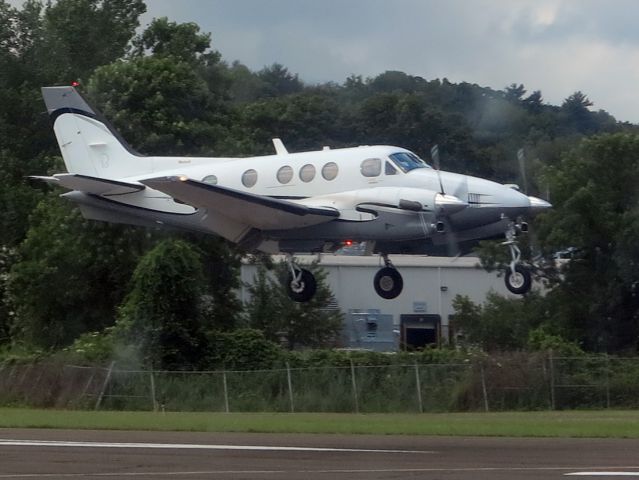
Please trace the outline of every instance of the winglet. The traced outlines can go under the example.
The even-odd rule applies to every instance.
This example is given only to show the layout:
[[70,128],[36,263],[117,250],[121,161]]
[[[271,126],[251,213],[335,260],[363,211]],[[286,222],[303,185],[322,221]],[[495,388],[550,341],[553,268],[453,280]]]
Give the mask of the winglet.
[[289,153],[285,146],[280,138],[273,138],[272,141],[277,155],[285,155]]

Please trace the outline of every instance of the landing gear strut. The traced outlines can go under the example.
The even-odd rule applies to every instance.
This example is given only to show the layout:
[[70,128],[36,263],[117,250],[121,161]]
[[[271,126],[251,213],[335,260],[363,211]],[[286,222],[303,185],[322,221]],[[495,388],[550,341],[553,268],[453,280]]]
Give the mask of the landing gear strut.
[[380,297],[387,299],[394,299],[400,294],[403,288],[403,280],[401,275],[388,258],[387,254],[383,254],[382,257],[384,260],[385,266],[377,272],[374,278],[374,286],[375,290]]
[[291,255],[287,255],[286,260],[290,271],[288,275],[286,286],[288,296],[294,301],[299,302],[309,302],[316,292],[317,285],[315,277],[309,270],[301,268],[297,265]]
[[508,246],[511,256],[511,262],[505,273],[505,284],[507,289],[512,293],[521,295],[526,293],[531,289],[532,281],[532,277],[530,271],[524,266],[520,264],[521,252],[517,245],[516,234],[516,224],[512,224],[506,232],[506,240],[501,244]]

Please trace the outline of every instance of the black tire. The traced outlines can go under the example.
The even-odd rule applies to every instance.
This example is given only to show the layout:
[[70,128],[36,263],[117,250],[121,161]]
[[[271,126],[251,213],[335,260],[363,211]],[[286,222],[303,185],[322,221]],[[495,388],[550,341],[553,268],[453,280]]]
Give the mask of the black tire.
[[374,278],[374,286],[375,290],[380,297],[387,299],[394,299],[401,294],[403,287],[403,280],[401,275],[395,268],[389,267],[384,267],[377,272]]
[[301,279],[297,285],[294,284],[293,275],[289,273],[286,286],[288,295],[292,300],[301,303],[310,301],[315,294],[317,286],[315,277],[308,269],[301,269]]
[[522,265],[516,265],[514,275],[510,268],[506,269],[505,282],[506,287],[511,293],[521,295],[530,291],[532,283],[532,277],[530,271]]

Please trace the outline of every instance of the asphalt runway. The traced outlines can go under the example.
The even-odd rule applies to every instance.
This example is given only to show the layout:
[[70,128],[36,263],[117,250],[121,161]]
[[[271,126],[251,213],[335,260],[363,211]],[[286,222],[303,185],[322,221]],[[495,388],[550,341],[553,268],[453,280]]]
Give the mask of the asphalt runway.
[[639,440],[569,439],[534,439],[402,436],[239,434],[152,432],[0,429],[0,479],[93,479],[97,478],[178,480],[215,479],[301,479],[305,480],[414,479],[478,480],[497,479],[548,479],[639,477]]

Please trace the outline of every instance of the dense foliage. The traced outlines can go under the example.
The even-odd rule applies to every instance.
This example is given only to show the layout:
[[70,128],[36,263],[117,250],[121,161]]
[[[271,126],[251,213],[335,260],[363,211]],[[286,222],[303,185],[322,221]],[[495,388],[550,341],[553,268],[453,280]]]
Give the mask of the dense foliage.
[[[68,84],[75,79],[137,151],[152,154],[256,155],[271,152],[270,138],[280,136],[291,151],[387,142],[409,148],[427,159],[430,148],[438,143],[443,168],[521,184],[530,194],[549,195],[556,208],[540,220],[539,243],[547,256],[571,246],[577,256],[558,273],[552,264],[542,272],[555,287],[549,295],[516,302],[489,298],[489,323],[478,326],[476,342],[488,348],[527,348],[539,332],[595,350],[636,350],[639,331],[636,264],[639,253],[634,241],[639,228],[636,192],[639,148],[636,126],[618,122],[603,110],[594,111],[586,94],[576,91],[559,106],[546,104],[540,91],[527,92],[523,85],[512,84],[501,90],[389,71],[367,79],[354,75],[339,83],[309,85],[280,63],[255,72],[238,62],[227,64],[211,46],[211,38],[194,23],[178,24],[161,17],[136,34],[145,5],[142,0],[60,0],[54,3],[28,0],[20,9],[0,0],[0,319],[0,344],[55,350],[97,331],[126,331],[125,339],[146,338],[145,361],[189,369],[204,357],[221,359],[220,349],[188,352],[183,346],[228,344],[235,328],[248,325],[263,332],[266,340],[280,340],[284,331],[289,347],[331,345],[338,317],[327,318],[325,308],[332,298],[326,290],[312,306],[291,308],[265,272],[254,288],[254,301],[244,307],[236,297],[240,252],[222,240],[87,222],[53,188],[29,182],[25,177],[62,171],[62,164],[39,91],[42,85]],[[173,292],[159,291],[154,279],[163,279],[183,260],[179,275],[194,276],[189,284],[172,279]],[[524,185],[515,153],[523,148],[526,160]],[[189,299],[172,305],[159,305],[157,296]]]

